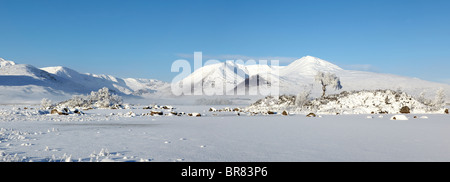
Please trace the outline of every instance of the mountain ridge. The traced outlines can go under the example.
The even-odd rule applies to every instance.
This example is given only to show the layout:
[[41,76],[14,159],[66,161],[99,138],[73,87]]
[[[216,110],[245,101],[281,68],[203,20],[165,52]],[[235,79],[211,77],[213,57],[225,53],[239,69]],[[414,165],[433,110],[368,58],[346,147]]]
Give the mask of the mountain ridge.
[[35,97],[35,100],[39,100],[45,97],[54,98],[58,99],[71,97],[73,95],[84,94],[88,94],[101,88],[106,87],[118,95],[135,97],[157,92],[157,88],[167,87],[168,83],[153,79],[143,79],[127,78],[123,79],[109,75],[100,75],[88,73],[81,73],[69,68],[61,66],[38,68],[28,64],[20,64],[0,58],[1,67],[0,68],[0,100],[8,103],[18,100],[23,103],[28,101],[20,98],[29,99]]
[[[259,64],[245,65],[229,61],[205,65],[179,81],[186,81],[194,87],[202,87],[206,90],[213,90],[217,83],[224,83],[225,93],[233,93],[239,85],[247,89],[260,86],[258,80],[271,84],[278,84],[280,94],[296,94],[306,89],[310,89],[313,95],[322,91],[314,81],[314,75],[319,71],[335,73],[340,79],[344,89],[339,91],[327,90],[327,93],[336,93],[342,91],[387,89],[402,90],[414,95],[424,92],[431,97],[437,89],[444,88],[446,95],[450,96],[450,84],[437,83],[398,75],[350,70],[345,70],[330,62],[311,56],[305,56],[285,66],[257,65]],[[127,96],[174,97],[169,83],[154,79],[136,78],[120,78],[110,75],[100,75],[89,73],[82,73],[67,67],[59,66],[39,68],[26,64],[20,64],[0,58],[0,98],[8,99],[12,95],[16,95],[16,99],[22,97],[27,98],[34,96],[38,97],[55,95],[69,97],[74,94],[86,94],[91,91],[95,91],[103,87],[107,87],[117,94]]]
[[[390,74],[369,72],[365,71],[349,70],[345,70],[338,66],[330,62],[311,56],[305,56],[294,61],[290,64],[286,66],[282,66],[274,67],[266,65],[245,65],[237,64],[236,70],[245,74],[238,75],[220,74],[222,70],[226,69],[231,74],[230,68],[226,68],[227,64],[221,63],[205,66],[197,70],[179,82],[184,81],[190,83],[194,75],[201,75],[199,81],[190,85],[196,87],[203,86],[206,91],[211,90],[211,80],[221,80],[226,82],[225,93],[235,93],[237,86],[244,86],[247,90],[252,87],[258,87],[260,84],[251,83],[251,80],[261,80],[270,84],[272,80],[278,80],[275,78],[278,74],[279,82],[280,94],[296,94],[301,91],[307,89],[311,89],[313,94],[319,95],[321,88],[314,82],[314,77],[318,71],[334,73],[339,77],[343,86],[343,90],[335,91],[330,89],[326,92],[335,93],[343,91],[388,89],[403,90],[413,95],[417,95],[421,92],[426,92],[431,98],[437,89],[444,88],[446,95],[450,95],[450,85],[442,83],[438,83],[415,78]],[[264,67],[263,71],[254,68],[257,66]],[[227,78],[237,78],[235,80]]]

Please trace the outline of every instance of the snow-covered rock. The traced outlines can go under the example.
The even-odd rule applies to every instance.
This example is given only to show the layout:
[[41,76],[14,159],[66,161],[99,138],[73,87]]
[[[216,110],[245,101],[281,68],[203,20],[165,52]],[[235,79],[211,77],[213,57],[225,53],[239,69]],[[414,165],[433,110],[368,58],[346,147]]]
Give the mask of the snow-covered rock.
[[395,115],[391,117],[390,120],[408,120],[408,117],[404,115]]
[[200,113],[194,112],[193,113],[189,113],[186,115],[196,117],[201,117],[202,115]]
[[281,112],[285,110],[289,111],[289,113],[301,113],[303,114],[311,112],[315,112],[321,114],[395,114],[400,113],[403,107],[408,107],[410,113],[439,113],[440,110],[428,105],[422,103],[418,101],[413,97],[403,92],[398,92],[390,90],[383,90],[369,91],[363,90],[365,91],[342,92],[341,94],[337,94],[311,100],[306,103],[301,107],[295,105],[295,101],[296,97],[291,95],[269,96],[256,102],[245,109],[250,112],[273,111]]

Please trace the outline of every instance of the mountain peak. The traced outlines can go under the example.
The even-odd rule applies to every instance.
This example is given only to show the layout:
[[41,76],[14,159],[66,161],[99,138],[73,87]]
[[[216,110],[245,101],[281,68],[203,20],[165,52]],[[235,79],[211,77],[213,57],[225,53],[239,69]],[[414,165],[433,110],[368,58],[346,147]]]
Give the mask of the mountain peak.
[[9,61],[2,58],[0,58],[0,67],[8,66],[11,65],[15,65],[15,64],[13,61]]
[[48,72],[53,74],[57,74],[58,72],[62,72],[73,71],[75,71],[71,69],[66,67],[60,66],[55,66],[53,67],[47,67],[41,68],[39,69],[44,70]]
[[296,60],[287,66],[283,69],[283,74],[286,75],[295,75],[299,74],[304,75],[315,75],[318,71],[327,72],[334,72],[338,71],[343,70],[342,68],[329,62],[316,57],[310,56],[308,55]]
[[308,55],[301,58],[302,59],[313,60],[318,59],[320,59],[315,57]]
[[308,56],[305,56],[293,62],[293,63],[298,62],[318,64],[326,66],[332,66],[330,65],[337,67],[337,66],[329,62],[319,58],[307,55]]

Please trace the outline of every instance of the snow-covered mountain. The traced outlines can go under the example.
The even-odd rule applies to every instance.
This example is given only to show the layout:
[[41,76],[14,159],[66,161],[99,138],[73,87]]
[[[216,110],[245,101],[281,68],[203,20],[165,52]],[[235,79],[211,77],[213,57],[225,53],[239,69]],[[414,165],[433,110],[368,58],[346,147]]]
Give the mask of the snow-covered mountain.
[[[180,81],[189,84],[194,88],[202,87],[206,91],[217,89],[217,84],[223,83],[224,94],[236,93],[237,88],[245,88],[247,94],[250,89],[261,89],[259,83],[267,83],[271,85],[279,85],[280,94],[296,94],[306,89],[311,89],[313,97],[321,94],[321,87],[314,80],[314,76],[318,71],[335,73],[340,79],[343,89],[336,91],[331,89],[327,90],[327,94],[338,93],[342,91],[388,89],[405,91],[409,94],[414,95],[424,92],[427,97],[432,98],[438,88],[444,88],[448,103],[450,99],[450,85],[432,82],[419,79],[389,74],[376,73],[361,71],[345,70],[327,61],[310,56],[305,56],[285,66],[260,65],[256,64],[248,65],[238,64],[231,61],[207,65],[196,70],[191,74]],[[32,100],[39,100],[44,97],[51,98],[58,97],[66,99],[75,94],[84,94],[106,87],[120,95],[168,97],[173,97],[170,83],[152,79],[120,78],[109,75],[101,75],[86,73],[80,73],[69,68],[59,66],[53,67],[37,68],[31,65],[17,64],[0,58],[0,103],[14,103]]]
[[108,87],[112,91],[120,95],[126,95],[139,96],[154,93],[160,88],[168,87],[168,83],[153,79],[118,78],[110,75],[99,75],[87,73],[80,73],[69,68],[59,66],[53,67],[37,68],[31,65],[23,64],[17,64],[11,61],[7,61],[0,58],[0,103],[34,102],[45,97],[57,99],[65,99],[75,94],[86,94],[104,87]]
[[291,77],[295,77],[313,76],[318,72],[316,71],[329,72],[333,72],[342,71],[343,69],[339,67],[338,66],[324,60],[310,56],[305,56],[300,59],[296,60],[287,66],[280,69],[280,76]]
[[[413,78],[395,75],[351,70],[345,70],[336,65],[324,60],[310,56],[306,56],[296,60],[287,66],[247,65],[237,64],[231,61],[205,66],[195,71],[190,75],[182,80],[182,82],[192,83],[191,85],[195,87],[199,87],[203,84],[204,90],[207,91],[211,89],[218,80],[226,83],[225,86],[226,93],[233,93],[236,87],[245,85],[247,89],[260,86],[255,80],[259,80],[273,85],[273,81],[278,81],[280,94],[296,94],[305,89],[311,89],[313,95],[319,95],[321,91],[320,86],[314,82],[314,77],[318,71],[335,73],[340,79],[343,89],[338,91],[330,89],[326,93],[338,93],[342,91],[388,89],[401,90],[413,95],[417,95],[423,91],[429,97],[433,97],[435,92],[440,88],[445,89],[446,95],[450,96],[450,85],[422,80],[417,78]],[[446,100],[450,100],[448,96]]]
[[[228,92],[233,92],[234,88],[238,86],[247,83],[246,85],[253,83],[249,80],[259,79],[264,80],[269,80],[273,73],[275,73],[280,67],[276,66],[262,65],[256,64],[248,65],[238,64],[232,61],[225,61],[227,62],[213,64],[204,66],[194,71],[194,72],[174,85],[180,85],[182,84],[189,85],[190,82],[192,93],[195,93],[195,89],[203,87],[203,91],[207,93],[209,92],[216,91],[217,86],[219,83],[223,84],[224,94]],[[189,90],[183,90],[184,93]]]
[[14,65],[15,63],[11,61],[5,60],[2,58],[0,58],[0,68],[5,66]]
[[109,75],[100,75],[88,73],[83,74],[69,68],[58,66],[54,67],[46,67],[40,69],[52,74],[74,82],[82,83],[84,87],[88,90],[97,90],[103,87],[107,87],[116,92],[120,94],[133,95],[141,95],[145,93],[154,93],[160,87],[167,85],[168,83],[153,79],[143,79],[127,78],[123,79]]
[[314,83],[314,76],[318,71],[335,73],[340,79],[343,87],[342,90],[336,91],[330,89],[326,92],[335,93],[343,91],[363,90],[364,89],[368,90],[385,89],[403,90],[413,95],[417,95],[421,92],[426,92],[431,98],[439,88],[445,88],[447,95],[450,95],[450,85],[446,84],[427,81],[416,78],[395,75],[391,74],[367,72],[365,71],[345,70],[336,65],[324,60],[310,56],[306,56],[280,69],[280,93],[294,94],[307,87],[312,88],[313,93],[320,91],[320,86],[316,83]]

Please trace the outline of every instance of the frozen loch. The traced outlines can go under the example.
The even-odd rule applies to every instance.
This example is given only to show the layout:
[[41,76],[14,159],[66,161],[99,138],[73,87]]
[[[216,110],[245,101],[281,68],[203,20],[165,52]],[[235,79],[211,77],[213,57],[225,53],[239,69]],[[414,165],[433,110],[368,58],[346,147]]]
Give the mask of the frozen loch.
[[66,115],[50,114],[38,114],[37,110],[29,107],[25,110],[23,106],[2,106],[0,110],[0,161],[47,162],[101,162],[126,161],[143,162],[156,161],[169,162],[198,161],[450,161],[450,120],[448,114],[405,114],[396,120],[390,120],[395,114],[323,115],[316,117],[307,117],[302,114],[292,114],[254,115],[243,113],[238,115],[236,111],[220,112],[209,112],[207,106],[196,106],[181,105],[173,107],[186,113],[198,112],[202,116],[176,115],[162,109],[163,115],[148,115],[149,110],[138,106],[127,109],[95,109],[83,111],[83,115],[73,114]]

